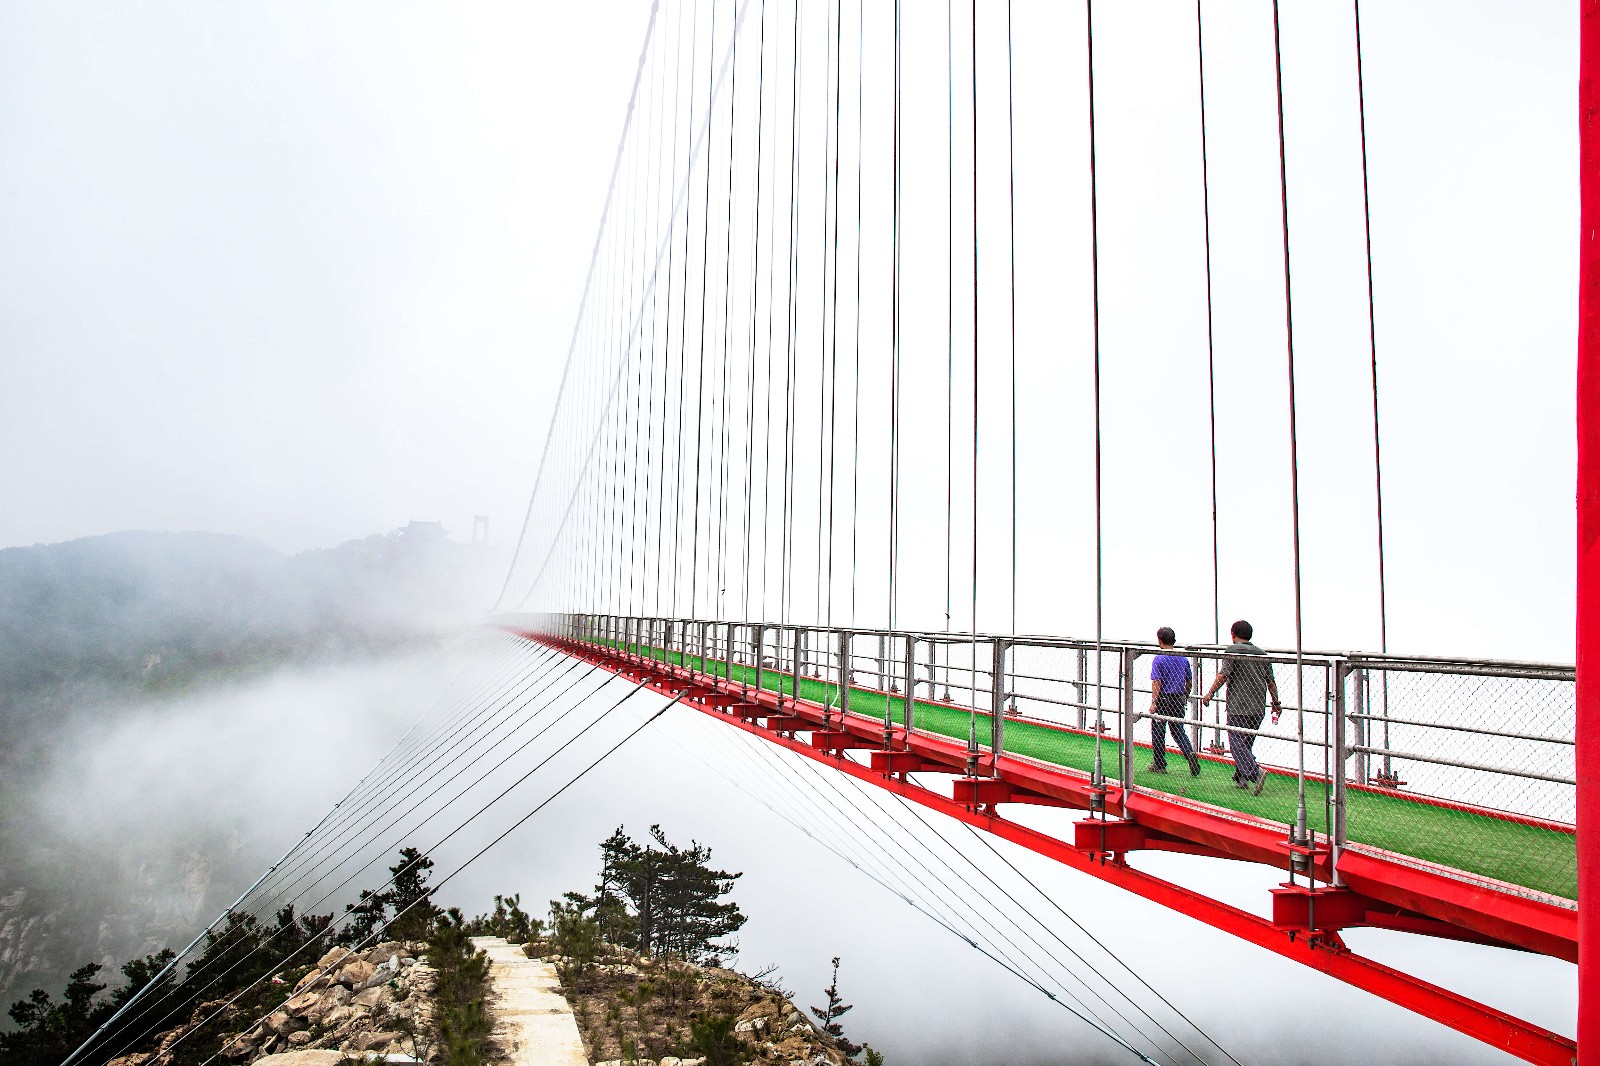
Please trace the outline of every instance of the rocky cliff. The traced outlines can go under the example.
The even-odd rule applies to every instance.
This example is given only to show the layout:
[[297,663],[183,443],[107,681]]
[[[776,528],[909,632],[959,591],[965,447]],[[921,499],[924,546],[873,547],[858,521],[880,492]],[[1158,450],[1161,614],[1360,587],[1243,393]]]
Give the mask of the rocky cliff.
[[[430,1050],[429,1033],[430,1005],[433,977],[420,942],[387,942],[359,953],[340,947],[329,951],[294,981],[281,974],[272,979],[287,1000],[262,1021],[223,1036],[220,1054],[238,1064],[249,1064],[268,1057],[281,1058],[284,1052],[332,1051],[331,1062],[368,1055],[393,1055],[425,1061]],[[195,1025],[226,1005],[224,1000],[197,1006],[188,1025],[172,1029],[158,1039],[153,1050],[114,1059],[108,1066],[174,1066],[174,1045]],[[242,1010],[232,1020],[237,1024],[255,1022]],[[304,1066],[314,1066],[317,1060],[307,1058]]]
[[[594,1066],[687,1066],[704,1061],[691,1048],[695,1022],[730,1019],[733,1039],[745,1061],[776,1066],[845,1066],[851,1062],[831,1037],[820,1031],[805,1012],[797,1008],[782,989],[731,969],[640,956],[626,949],[605,945],[594,963],[579,964],[555,954],[544,957],[556,966]],[[524,948],[534,958],[550,946],[537,940]]]

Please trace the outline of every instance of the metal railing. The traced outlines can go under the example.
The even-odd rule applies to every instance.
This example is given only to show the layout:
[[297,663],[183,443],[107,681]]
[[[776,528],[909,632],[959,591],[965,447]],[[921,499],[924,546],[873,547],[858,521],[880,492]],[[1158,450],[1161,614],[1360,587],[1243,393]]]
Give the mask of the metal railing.
[[[1379,850],[1515,892],[1562,901],[1576,900],[1574,672],[1561,665],[1328,653],[1264,653],[1249,660],[1270,671],[1282,712],[1273,717],[1271,694],[1229,680],[1202,706],[1216,676],[1242,660],[1230,647],[1157,645],[1032,636],[978,635],[615,615],[520,616],[526,628],[675,661],[746,688],[763,688],[801,699],[966,741],[983,760],[996,753],[1092,773],[1096,765],[1121,788],[1224,809],[1305,829],[1308,845]],[[1192,680],[1180,705],[1152,706],[1151,663],[1158,653],[1183,657]],[[1266,784],[1235,781],[1252,760],[1262,766]],[[1153,744],[1156,726],[1166,735],[1163,752]]]

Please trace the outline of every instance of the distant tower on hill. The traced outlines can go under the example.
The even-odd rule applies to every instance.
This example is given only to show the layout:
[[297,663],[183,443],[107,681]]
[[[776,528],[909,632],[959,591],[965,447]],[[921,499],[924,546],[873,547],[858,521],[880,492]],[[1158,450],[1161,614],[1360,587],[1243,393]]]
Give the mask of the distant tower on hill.
[[489,539],[489,515],[474,515],[471,542],[473,546],[487,546]]

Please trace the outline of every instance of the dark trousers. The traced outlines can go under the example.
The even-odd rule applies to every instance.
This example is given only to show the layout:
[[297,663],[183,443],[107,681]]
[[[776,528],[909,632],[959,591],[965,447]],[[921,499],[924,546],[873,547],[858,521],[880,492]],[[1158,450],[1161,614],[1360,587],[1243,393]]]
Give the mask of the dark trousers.
[[1175,742],[1186,760],[1194,758],[1194,752],[1185,726],[1187,697],[1181,694],[1162,694],[1157,697],[1155,711],[1151,721],[1153,762],[1156,767],[1164,767],[1166,763],[1166,733],[1169,726]]
[[[1235,775],[1240,779],[1247,781],[1255,780],[1260,773],[1260,768],[1253,754],[1253,747],[1256,737],[1251,733],[1240,733],[1229,731],[1229,744],[1236,768]],[[1258,731],[1264,719],[1264,711],[1251,714],[1235,715],[1230,713],[1227,717],[1227,725]]]

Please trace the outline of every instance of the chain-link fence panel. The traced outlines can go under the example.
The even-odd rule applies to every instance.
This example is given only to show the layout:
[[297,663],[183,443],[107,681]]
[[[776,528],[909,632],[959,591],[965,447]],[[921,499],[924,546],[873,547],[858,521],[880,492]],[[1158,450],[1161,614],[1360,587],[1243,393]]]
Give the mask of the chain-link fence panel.
[[1518,890],[1568,900],[1576,900],[1575,775],[1574,759],[1575,687],[1570,679],[1549,673],[1388,667],[1380,663],[1354,667],[1346,684],[1347,741],[1346,834],[1349,841],[1441,866]]

